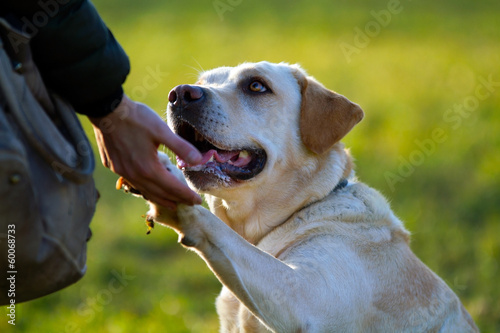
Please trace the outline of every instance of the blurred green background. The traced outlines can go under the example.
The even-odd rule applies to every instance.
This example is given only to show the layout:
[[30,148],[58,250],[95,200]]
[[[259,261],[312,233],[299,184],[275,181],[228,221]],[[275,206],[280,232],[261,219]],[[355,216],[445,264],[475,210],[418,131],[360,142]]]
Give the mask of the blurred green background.
[[[233,66],[246,61],[261,61],[299,63],[322,83],[362,105],[366,117],[344,140],[356,159],[358,177],[387,196],[394,210],[412,233],[412,248],[425,263],[446,281],[458,295],[483,332],[500,332],[500,170],[500,26],[499,22],[500,2],[495,0],[475,1],[304,1],[266,1],[232,0],[209,1],[95,0],[94,4],[130,57],[132,70],[124,88],[131,97],[148,104],[160,114],[164,114],[169,90],[178,84],[195,82],[199,71],[225,65]],[[56,294],[17,307],[16,332],[217,332],[218,326],[214,303],[221,286],[200,258],[179,246],[174,231],[158,227],[148,237],[142,216],[146,210],[145,202],[114,190],[116,176],[98,164],[95,179],[102,196],[92,226],[94,235],[89,244],[88,273],[80,282]],[[11,329],[5,316],[0,322],[0,331]],[[83,119],[89,134],[93,139],[91,128]]]

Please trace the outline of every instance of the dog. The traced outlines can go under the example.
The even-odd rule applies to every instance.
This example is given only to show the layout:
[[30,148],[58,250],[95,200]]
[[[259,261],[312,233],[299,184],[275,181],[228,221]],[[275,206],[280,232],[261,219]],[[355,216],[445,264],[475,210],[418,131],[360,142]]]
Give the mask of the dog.
[[179,235],[180,243],[198,253],[224,286],[215,303],[223,332],[479,332],[477,327],[453,291],[414,255],[409,246],[409,234],[381,194],[355,178],[352,159],[340,141],[364,116],[362,108],[345,97],[326,88],[297,65],[260,62],[219,68],[203,73],[195,84],[176,86],[168,95],[167,122],[174,132],[195,145],[204,156],[201,165],[190,165],[177,158],[177,170],[165,155],[161,156],[163,163],[182,180],[186,179],[193,188],[204,195],[210,211],[200,206],[179,205],[175,212],[151,203],[147,219],[172,227]]

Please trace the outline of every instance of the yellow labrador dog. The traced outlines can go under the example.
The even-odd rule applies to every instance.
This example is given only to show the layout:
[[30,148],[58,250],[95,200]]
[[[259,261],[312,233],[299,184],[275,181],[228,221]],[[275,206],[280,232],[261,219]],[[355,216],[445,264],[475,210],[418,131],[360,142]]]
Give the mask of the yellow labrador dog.
[[[168,122],[176,133],[193,143],[204,154],[202,165],[191,166],[179,159],[177,164],[191,185],[206,197],[210,211],[200,206],[190,207],[180,205],[176,213],[152,204],[147,218],[171,227],[179,233],[181,244],[198,252],[224,286],[216,304],[221,323],[221,332],[478,332],[477,328],[453,291],[412,253],[409,246],[409,234],[381,194],[355,179],[351,158],[340,141],[364,116],[361,108],[343,96],[327,89],[296,65],[261,63],[245,63],[234,68],[222,67],[203,73],[196,84],[178,86],[169,93]],[[183,179],[182,174],[163,156],[165,165]]]

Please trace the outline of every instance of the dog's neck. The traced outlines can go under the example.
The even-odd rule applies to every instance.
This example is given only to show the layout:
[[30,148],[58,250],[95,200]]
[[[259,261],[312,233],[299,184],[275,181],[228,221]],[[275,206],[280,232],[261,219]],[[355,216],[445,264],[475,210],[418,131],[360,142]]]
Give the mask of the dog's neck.
[[331,151],[321,158],[314,157],[315,163],[306,166],[288,169],[276,179],[244,188],[239,187],[236,191],[226,190],[221,196],[205,195],[206,200],[212,212],[239,234],[251,243],[255,244],[270,231],[287,220],[297,211],[306,206],[327,196],[342,180],[348,178],[352,171],[352,159],[344,149],[342,144],[338,143]]

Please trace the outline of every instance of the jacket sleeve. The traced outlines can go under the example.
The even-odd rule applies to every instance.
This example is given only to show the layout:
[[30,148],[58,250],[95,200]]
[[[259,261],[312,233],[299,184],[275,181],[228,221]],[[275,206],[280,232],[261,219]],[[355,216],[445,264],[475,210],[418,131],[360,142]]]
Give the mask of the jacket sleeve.
[[[79,113],[94,117],[102,117],[114,110],[120,101],[123,95],[122,85],[127,77],[130,67],[127,55],[103,22],[94,6],[87,0],[46,1],[20,0],[1,0],[7,2],[9,9],[19,17],[23,25],[23,29],[34,34],[31,45],[34,60],[38,67],[47,86],[67,99]],[[43,22],[44,13],[47,20]]]

